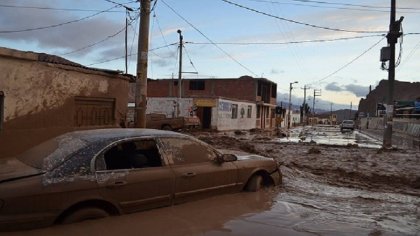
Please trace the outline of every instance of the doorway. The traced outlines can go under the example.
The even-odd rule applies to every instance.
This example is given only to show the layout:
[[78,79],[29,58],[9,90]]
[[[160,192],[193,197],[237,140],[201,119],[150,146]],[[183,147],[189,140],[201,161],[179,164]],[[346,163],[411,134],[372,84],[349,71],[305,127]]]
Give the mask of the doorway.
[[213,107],[198,107],[197,111],[197,115],[200,119],[202,125],[202,129],[210,129],[211,127],[212,108]]

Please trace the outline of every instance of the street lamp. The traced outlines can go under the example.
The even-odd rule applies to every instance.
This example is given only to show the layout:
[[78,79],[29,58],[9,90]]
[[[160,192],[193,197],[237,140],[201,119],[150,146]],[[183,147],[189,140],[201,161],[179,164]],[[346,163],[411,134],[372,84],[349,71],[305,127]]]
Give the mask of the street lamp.
[[291,112],[291,93],[293,88],[292,85],[296,83],[298,83],[298,81],[294,81],[296,82],[291,82],[290,85],[289,90],[290,88],[289,95],[289,103],[288,116],[288,120],[287,125],[289,131],[290,128]]

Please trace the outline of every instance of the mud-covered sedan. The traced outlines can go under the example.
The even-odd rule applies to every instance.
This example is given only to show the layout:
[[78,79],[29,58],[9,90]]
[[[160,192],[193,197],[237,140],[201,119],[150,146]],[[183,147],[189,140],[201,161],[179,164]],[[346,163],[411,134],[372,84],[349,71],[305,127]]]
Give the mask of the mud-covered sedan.
[[271,158],[254,155],[237,156],[230,154],[222,154],[207,144],[192,137],[175,132],[146,129],[102,129],[71,132],[49,140],[29,150],[16,158],[0,159],[0,230],[20,229],[47,226],[56,223],[68,223],[132,212],[175,204],[215,194],[245,190],[256,191],[265,186],[276,185],[281,182],[281,174],[276,161]]

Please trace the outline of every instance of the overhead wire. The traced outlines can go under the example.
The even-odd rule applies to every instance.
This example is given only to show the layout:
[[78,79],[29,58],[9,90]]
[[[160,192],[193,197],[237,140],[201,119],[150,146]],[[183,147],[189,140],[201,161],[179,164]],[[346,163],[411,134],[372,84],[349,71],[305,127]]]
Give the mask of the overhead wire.
[[[48,7],[30,6],[22,6],[12,5],[0,4],[0,7],[11,8],[29,9],[46,10],[65,11],[85,12],[102,12],[102,10],[92,9],[88,9],[70,8],[60,8]],[[125,12],[123,11],[119,11],[115,10],[115,11],[110,10],[107,12]]]
[[[298,6],[315,8],[330,9],[346,10],[357,11],[380,12],[390,12],[386,10],[373,9],[357,8],[343,7],[325,6],[319,5],[315,5],[299,3],[282,2],[265,0],[249,0],[247,1],[255,2],[259,2],[270,3],[274,4],[285,5]],[[415,12],[411,12],[409,13],[413,13]]]
[[222,48],[216,44],[207,36],[200,30],[185,18],[176,11],[163,0],[160,1],[164,4],[173,12],[179,17],[183,20],[205,38],[213,45],[227,56],[233,61],[243,68],[244,69],[255,76],[259,76],[257,74],[252,71],[251,70],[236,59]]
[[[361,36],[345,37],[330,39],[320,39],[308,40],[298,41],[278,42],[215,42],[215,44],[224,45],[278,45],[293,44],[314,43],[329,42],[340,41],[356,39],[369,38],[374,37],[385,36],[385,34],[378,34],[374,35],[365,35]],[[187,42],[185,43],[201,45],[200,44],[206,45],[204,44],[210,44],[212,43],[194,42]]]
[[53,28],[69,24],[78,22],[92,18],[100,14],[107,12],[112,9],[119,7],[119,6],[116,5],[106,10],[101,11],[91,15],[87,16],[74,20],[57,24],[53,24],[53,25],[39,27],[33,28],[24,29],[20,30],[1,30],[0,33],[16,33],[33,31],[46,29]]
[[192,67],[194,68],[195,72],[199,73],[198,72],[198,71],[193,62],[192,61],[187,49],[184,45],[182,45],[185,50],[187,56]]
[[[344,3],[334,3],[322,1],[297,0],[290,0],[288,1],[299,2],[301,3],[298,3],[282,2],[271,0],[249,0],[247,1],[258,2],[264,2],[277,4],[288,5],[292,5],[310,7],[321,8],[325,8],[345,10],[361,11],[384,12],[389,12],[389,7],[383,6],[378,6],[364,5]],[[420,8],[408,8],[400,7],[399,10],[411,10],[415,12],[399,11],[401,13],[417,13],[416,11],[420,10]],[[315,3],[320,5],[310,5],[310,3]],[[325,5],[330,5],[328,6],[323,6]],[[336,7],[333,6],[338,6]]]
[[327,79],[336,74],[350,65],[356,61],[364,55],[371,50],[376,46],[382,41],[386,38],[384,37],[377,42],[371,46],[366,50],[362,53],[338,69],[331,73],[321,79],[308,84],[308,85],[318,83]]
[[[114,37],[115,37],[121,33],[125,31],[126,27],[124,27],[115,33],[111,35],[110,35],[103,39],[80,48],[66,53],[60,54],[63,56],[75,53],[89,48],[93,47],[106,41]],[[128,23],[130,24],[136,20],[137,18],[132,20]]]
[[[122,59],[126,56],[125,55],[117,57],[114,58],[101,61],[89,64],[86,66],[90,66],[100,64],[117,60]],[[169,45],[163,45],[165,46],[162,46],[155,48],[149,50],[149,52],[161,49],[166,47]],[[135,56],[139,54],[137,53],[132,53],[128,55],[127,56]],[[171,45],[175,45],[179,43],[174,43],[170,44]]]
[[333,31],[343,32],[352,33],[371,33],[369,34],[376,33],[385,33],[388,31],[377,31],[357,30],[351,30],[335,28],[323,26],[316,25],[299,21],[298,21],[277,16],[248,7],[239,4],[228,0],[220,0],[224,2],[243,9],[263,15],[281,20],[309,27],[326,30]]

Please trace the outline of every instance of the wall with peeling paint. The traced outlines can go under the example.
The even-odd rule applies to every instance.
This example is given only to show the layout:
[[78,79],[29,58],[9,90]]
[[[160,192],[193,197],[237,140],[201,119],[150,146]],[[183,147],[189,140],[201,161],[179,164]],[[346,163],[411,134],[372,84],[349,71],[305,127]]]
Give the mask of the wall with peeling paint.
[[25,52],[10,49],[0,48],[0,89],[4,94],[4,125],[0,135],[0,158],[20,153],[33,146],[47,139],[67,131],[78,129],[95,128],[93,127],[75,127],[75,97],[104,98],[115,98],[115,120],[112,126],[118,126],[119,121],[125,117],[128,97],[128,78],[117,74],[68,65],[56,64],[39,61],[37,53]]

